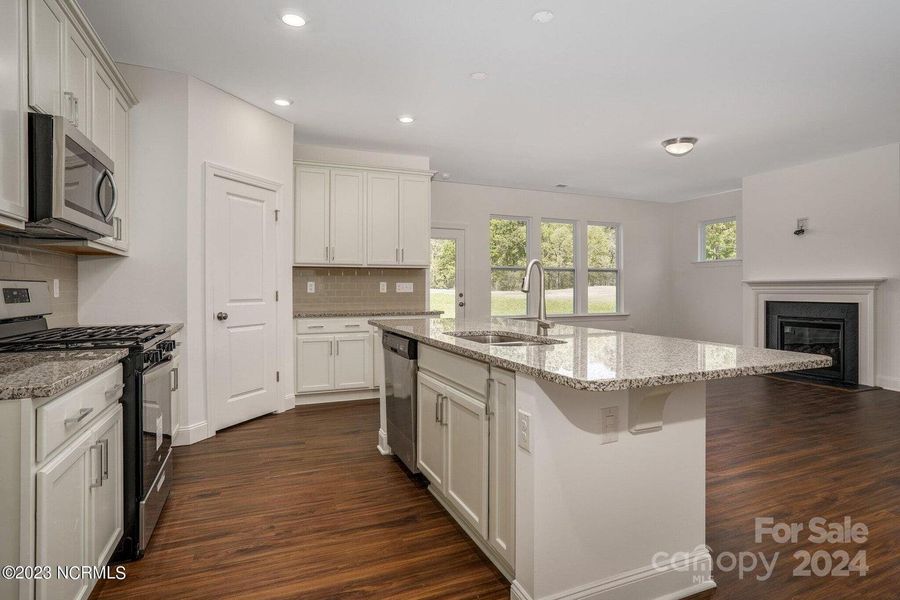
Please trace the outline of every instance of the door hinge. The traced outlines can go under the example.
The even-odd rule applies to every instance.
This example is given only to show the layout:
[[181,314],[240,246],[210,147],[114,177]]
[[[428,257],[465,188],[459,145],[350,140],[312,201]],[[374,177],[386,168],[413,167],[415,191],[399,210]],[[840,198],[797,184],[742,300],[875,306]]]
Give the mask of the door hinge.
[[275,221],[277,222],[279,221],[280,211],[279,209],[275,209],[274,214],[275,212]]
[[278,302],[279,300],[279,292],[280,291],[276,290],[275,295],[275,301]]
[[280,380],[280,371],[276,371],[276,382],[279,382]]

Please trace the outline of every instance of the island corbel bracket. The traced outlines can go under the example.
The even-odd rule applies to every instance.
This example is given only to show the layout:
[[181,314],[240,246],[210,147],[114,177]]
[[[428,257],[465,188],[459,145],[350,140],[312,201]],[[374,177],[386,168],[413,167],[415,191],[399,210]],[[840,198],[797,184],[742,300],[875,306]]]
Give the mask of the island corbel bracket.
[[640,388],[629,390],[628,425],[630,433],[637,435],[661,430],[663,426],[663,413],[666,401],[672,392],[674,386],[660,386],[654,387]]

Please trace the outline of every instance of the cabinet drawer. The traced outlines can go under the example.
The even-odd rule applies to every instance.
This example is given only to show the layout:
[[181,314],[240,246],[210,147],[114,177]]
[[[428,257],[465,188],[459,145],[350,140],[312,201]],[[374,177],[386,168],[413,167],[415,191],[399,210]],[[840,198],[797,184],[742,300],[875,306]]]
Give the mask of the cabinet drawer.
[[484,399],[487,393],[488,365],[485,363],[466,358],[423,344],[419,344],[419,357],[418,367],[442,378],[456,387],[461,387],[478,398]]
[[121,398],[124,388],[122,366],[118,365],[36,409],[36,461],[40,462],[68,439],[85,428],[109,405]]
[[295,333],[300,334],[343,333],[354,333],[358,332],[371,333],[372,328],[368,323],[368,318],[321,318],[319,319],[295,319]]

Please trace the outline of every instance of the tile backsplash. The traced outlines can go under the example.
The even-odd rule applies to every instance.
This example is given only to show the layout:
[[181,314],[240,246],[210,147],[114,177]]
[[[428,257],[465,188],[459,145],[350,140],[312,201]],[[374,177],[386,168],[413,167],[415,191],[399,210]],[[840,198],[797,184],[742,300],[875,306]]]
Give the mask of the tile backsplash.
[[51,286],[51,309],[53,313],[47,317],[49,327],[70,326],[77,325],[77,298],[78,294],[77,273],[77,260],[76,256],[52,253],[20,245],[17,238],[0,237],[0,279],[37,280],[48,281],[52,287],[52,279],[59,279],[59,298],[53,298]]
[[[386,269],[378,268],[294,267],[293,272],[293,311],[334,309],[341,310],[424,310],[426,306],[426,269]],[[396,288],[398,283],[411,283],[414,290],[410,293],[397,293]],[[315,292],[310,294],[307,290],[309,281],[315,283]],[[383,293],[379,292],[381,282],[385,282],[387,291]]]

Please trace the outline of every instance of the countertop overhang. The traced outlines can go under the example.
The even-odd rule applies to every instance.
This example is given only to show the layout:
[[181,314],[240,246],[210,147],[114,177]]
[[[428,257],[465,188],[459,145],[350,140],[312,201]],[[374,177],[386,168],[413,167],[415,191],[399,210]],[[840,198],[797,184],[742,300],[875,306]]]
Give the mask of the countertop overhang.
[[510,347],[481,344],[450,336],[448,332],[471,331],[505,331],[528,335],[536,334],[536,324],[532,321],[512,319],[464,320],[423,318],[385,320],[371,319],[369,324],[434,347],[579,390],[608,391],[801,370],[831,366],[831,358],[818,355],[582,327],[555,323],[546,336],[565,343]]
[[28,398],[39,399],[52,397],[62,393],[93,376],[110,368],[128,355],[127,349],[107,349],[103,350],[84,350],[13,352],[0,353],[0,400],[24,399]]
[[444,311],[434,311],[409,309],[411,310],[307,310],[295,311],[293,315],[295,319],[309,318],[366,317],[378,317],[427,316],[440,316]]

